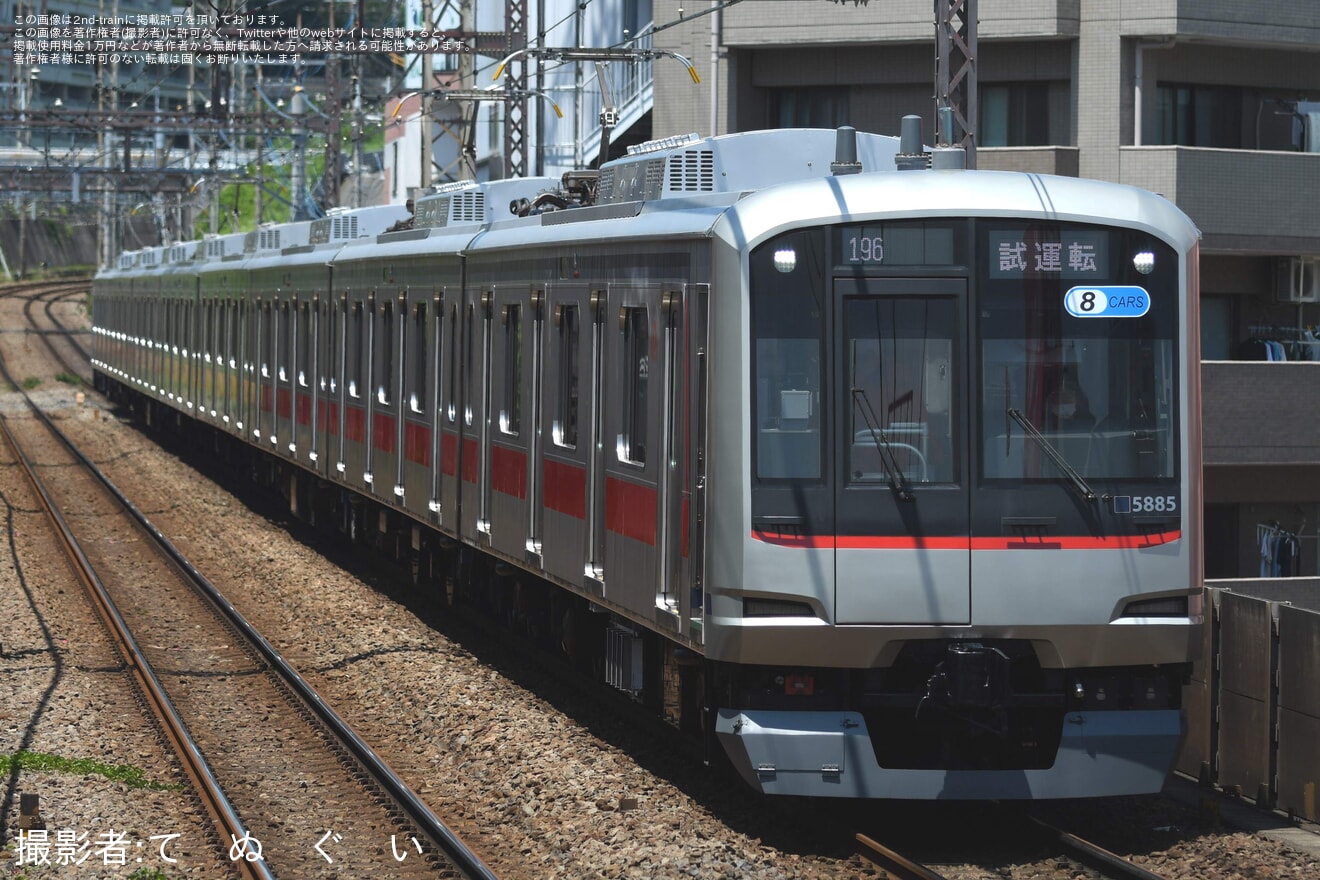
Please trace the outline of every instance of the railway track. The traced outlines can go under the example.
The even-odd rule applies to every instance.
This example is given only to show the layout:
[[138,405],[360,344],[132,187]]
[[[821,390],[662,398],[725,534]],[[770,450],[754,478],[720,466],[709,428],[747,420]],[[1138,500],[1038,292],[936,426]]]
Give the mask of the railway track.
[[243,877],[365,876],[385,870],[393,877],[494,877],[336,714],[129,503],[28,399],[32,418],[0,417],[0,426],[42,500],[60,540],[122,651],[216,826],[216,838]]
[[[1038,818],[1027,816],[1015,821],[1010,830],[998,832],[1009,836],[991,840],[989,836],[975,846],[984,853],[992,853],[1007,841],[1009,846],[1021,841],[1034,846],[1038,840],[1042,847],[1025,859],[1017,852],[1007,861],[1031,865],[1030,869],[1022,875],[1042,879],[1056,877],[1060,880],[1075,880],[1080,877],[1094,877],[1106,880],[1166,880],[1159,875],[1125,858],[1079,836],[1056,827]],[[925,863],[908,852],[879,841],[867,834],[857,833],[856,838],[859,856],[879,869],[881,876],[895,880],[947,880],[951,875],[966,876],[967,869],[975,865],[947,866],[942,858],[938,863]],[[1019,876],[998,866],[994,872],[1005,877]]]

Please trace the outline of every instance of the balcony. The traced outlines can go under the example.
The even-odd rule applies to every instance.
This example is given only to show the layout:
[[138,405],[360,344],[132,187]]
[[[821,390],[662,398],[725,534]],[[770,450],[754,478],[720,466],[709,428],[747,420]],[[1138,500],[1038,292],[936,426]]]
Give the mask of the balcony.
[[1079,151],[1077,147],[1059,146],[1029,146],[1025,147],[978,147],[976,151],[976,163],[979,170],[1008,171],[1076,177],[1079,173]]
[[1306,3],[1244,3],[1239,0],[1122,0],[1117,18],[1122,36],[1173,36],[1229,42],[1264,44],[1294,44],[1300,47],[1312,47],[1320,43],[1320,19],[1316,15],[1314,6]]
[[1314,195],[1320,191],[1320,154],[1216,149],[1173,146],[1121,147],[1119,181],[1160,193],[1176,203],[1201,228],[1204,251],[1267,254],[1320,255],[1320,202]]
[[[934,36],[931,0],[889,0],[860,7],[850,2],[838,6],[819,0],[776,0],[772,3],[741,3],[724,10],[723,39],[730,47],[781,45],[798,47],[809,45],[871,44],[879,42],[921,42],[929,45]],[[1074,37],[1079,33],[1079,0],[980,0],[978,39]]]
[[1320,408],[1309,404],[1320,387],[1320,362],[1207,361],[1202,363],[1203,452],[1205,465],[1299,465],[1320,463]]

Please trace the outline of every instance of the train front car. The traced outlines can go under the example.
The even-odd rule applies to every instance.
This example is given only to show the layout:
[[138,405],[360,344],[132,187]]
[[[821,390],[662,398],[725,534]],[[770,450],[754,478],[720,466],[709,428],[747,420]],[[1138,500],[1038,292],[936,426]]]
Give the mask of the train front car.
[[[994,172],[915,171],[842,176],[766,189],[741,200],[718,226],[713,308],[707,653],[716,670],[717,734],[746,781],[765,793],[915,799],[1064,798],[1156,792],[1161,788],[1183,738],[1180,690],[1197,650],[1202,613],[1196,229],[1171,203],[1148,192],[1099,182]],[[739,286],[742,298],[718,296]]]

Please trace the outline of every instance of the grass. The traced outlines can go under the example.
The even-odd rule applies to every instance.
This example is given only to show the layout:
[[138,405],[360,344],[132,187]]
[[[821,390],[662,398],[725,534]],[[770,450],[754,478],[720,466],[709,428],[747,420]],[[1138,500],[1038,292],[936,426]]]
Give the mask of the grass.
[[41,384],[42,380],[37,377],[28,376],[23,380],[22,385],[25,390],[33,390]]
[[63,372],[59,372],[55,377],[58,382],[77,386],[82,384],[82,380],[79,376]]
[[15,766],[25,770],[55,772],[82,775],[95,774],[112,781],[122,782],[131,788],[158,790],[177,790],[181,787],[175,784],[161,783],[150,780],[142,769],[131,765],[106,763],[88,758],[71,759],[56,755],[21,750],[12,754],[0,755],[0,775],[7,774]]

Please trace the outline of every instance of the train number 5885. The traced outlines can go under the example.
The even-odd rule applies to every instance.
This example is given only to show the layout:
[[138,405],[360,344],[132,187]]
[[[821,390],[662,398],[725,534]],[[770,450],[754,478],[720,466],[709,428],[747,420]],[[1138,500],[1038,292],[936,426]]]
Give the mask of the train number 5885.
[[1175,495],[1165,496],[1132,496],[1132,513],[1164,513],[1177,511],[1177,501]]

